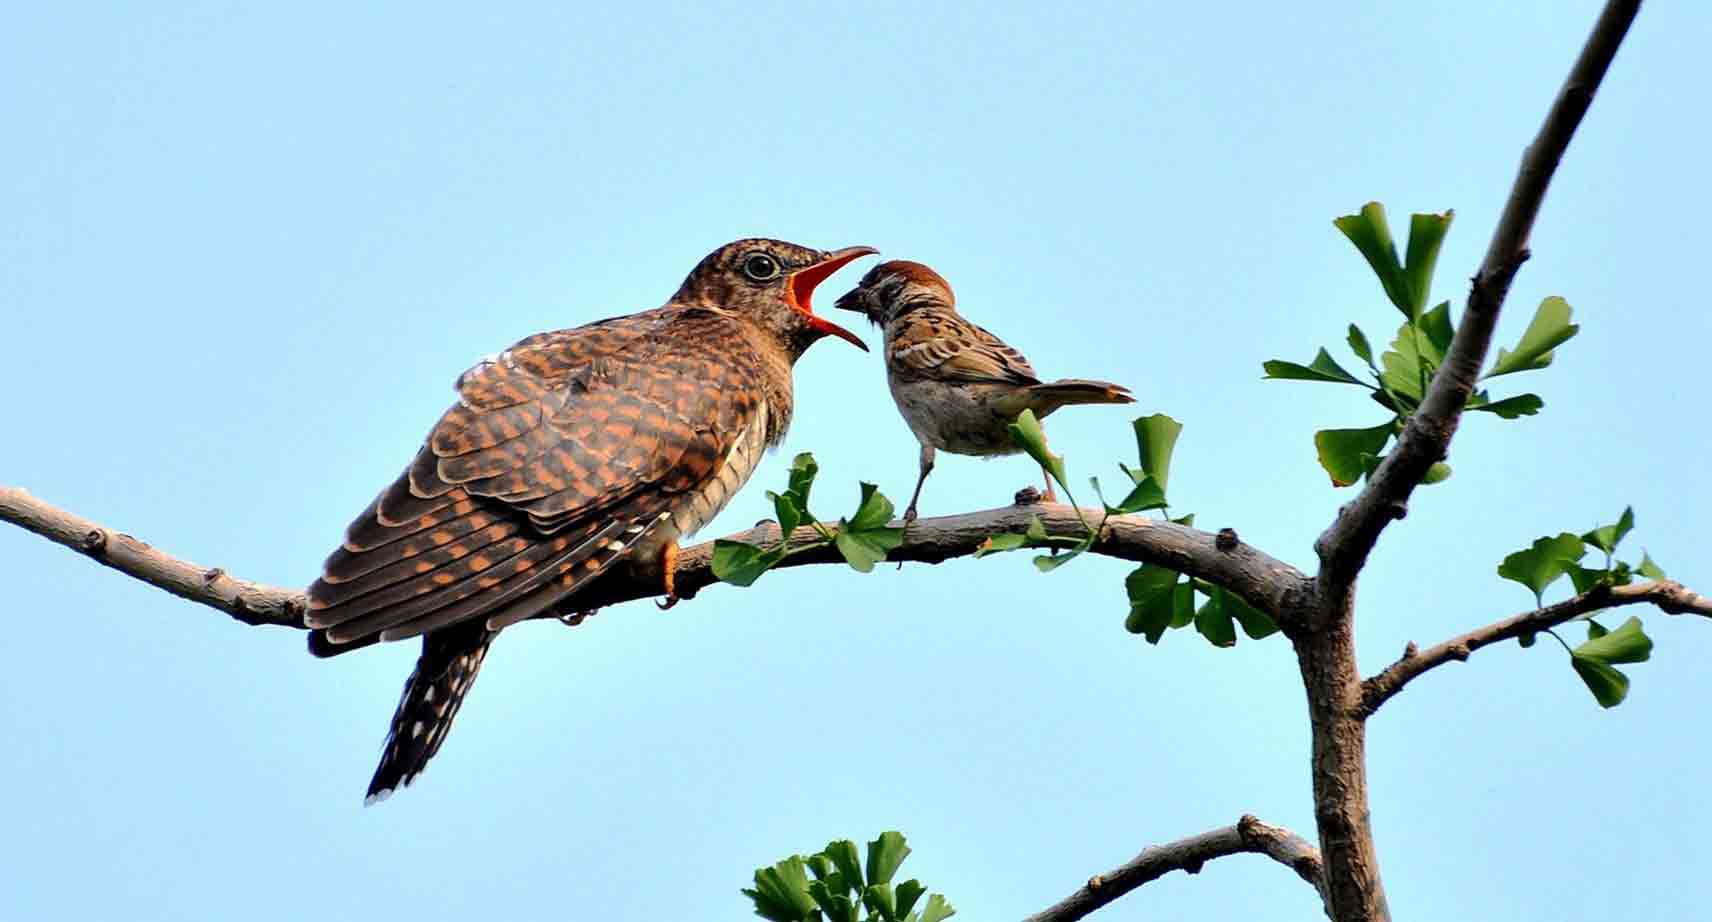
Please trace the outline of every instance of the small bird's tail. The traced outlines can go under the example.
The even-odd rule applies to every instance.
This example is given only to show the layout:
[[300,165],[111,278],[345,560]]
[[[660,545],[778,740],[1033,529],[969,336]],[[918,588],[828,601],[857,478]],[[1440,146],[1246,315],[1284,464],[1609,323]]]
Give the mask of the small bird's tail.
[[1035,385],[1028,388],[1029,406],[1041,418],[1063,406],[1082,404],[1131,404],[1135,400],[1127,388],[1113,383],[1086,379],[1063,379]]
[[393,717],[380,762],[369,785],[365,805],[377,803],[414,780],[440,748],[497,632],[487,630],[482,620],[478,619],[425,635],[418,663],[406,682],[401,699]]

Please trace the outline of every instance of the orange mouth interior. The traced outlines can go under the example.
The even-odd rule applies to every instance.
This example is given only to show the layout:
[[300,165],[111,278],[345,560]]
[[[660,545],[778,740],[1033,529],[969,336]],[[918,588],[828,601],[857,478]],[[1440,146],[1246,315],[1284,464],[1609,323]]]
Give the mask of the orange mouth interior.
[[813,313],[812,294],[819,285],[841,268],[856,259],[878,253],[870,247],[851,247],[836,252],[826,260],[798,271],[789,278],[786,287],[786,296],[790,306],[804,314],[808,319],[811,328],[824,334],[838,336],[866,351],[868,347],[855,334]]

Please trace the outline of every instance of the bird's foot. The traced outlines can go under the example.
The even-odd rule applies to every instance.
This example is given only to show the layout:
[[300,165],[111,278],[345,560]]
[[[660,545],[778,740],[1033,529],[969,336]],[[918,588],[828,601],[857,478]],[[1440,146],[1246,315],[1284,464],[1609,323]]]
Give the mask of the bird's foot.
[[663,572],[663,586],[665,593],[665,600],[657,603],[658,608],[663,611],[675,607],[681,600],[676,591],[675,584],[675,572],[679,551],[679,544],[675,539],[666,543],[660,553],[659,561]]
[[581,624],[586,619],[593,616],[598,613],[599,609],[590,609],[581,611],[561,613],[558,617],[558,621],[568,627],[574,627]]

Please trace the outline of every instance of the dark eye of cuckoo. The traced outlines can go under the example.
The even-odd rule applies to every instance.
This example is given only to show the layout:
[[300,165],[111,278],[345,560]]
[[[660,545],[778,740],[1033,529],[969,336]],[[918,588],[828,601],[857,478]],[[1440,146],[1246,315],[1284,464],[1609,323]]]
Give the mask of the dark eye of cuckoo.
[[780,273],[779,263],[772,257],[764,253],[756,252],[744,257],[741,266],[744,275],[751,280],[758,282],[764,282],[772,280],[778,277]]

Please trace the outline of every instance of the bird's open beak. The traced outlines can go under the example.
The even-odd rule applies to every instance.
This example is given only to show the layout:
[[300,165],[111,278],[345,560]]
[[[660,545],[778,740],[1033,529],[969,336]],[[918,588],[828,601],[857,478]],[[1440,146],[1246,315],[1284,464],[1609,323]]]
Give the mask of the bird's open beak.
[[813,313],[811,298],[816,287],[839,269],[856,259],[879,253],[875,248],[857,245],[831,252],[820,262],[797,271],[789,277],[786,287],[786,298],[792,307],[805,315],[810,328],[824,335],[829,334],[845,340],[867,352],[867,345],[853,333]]

